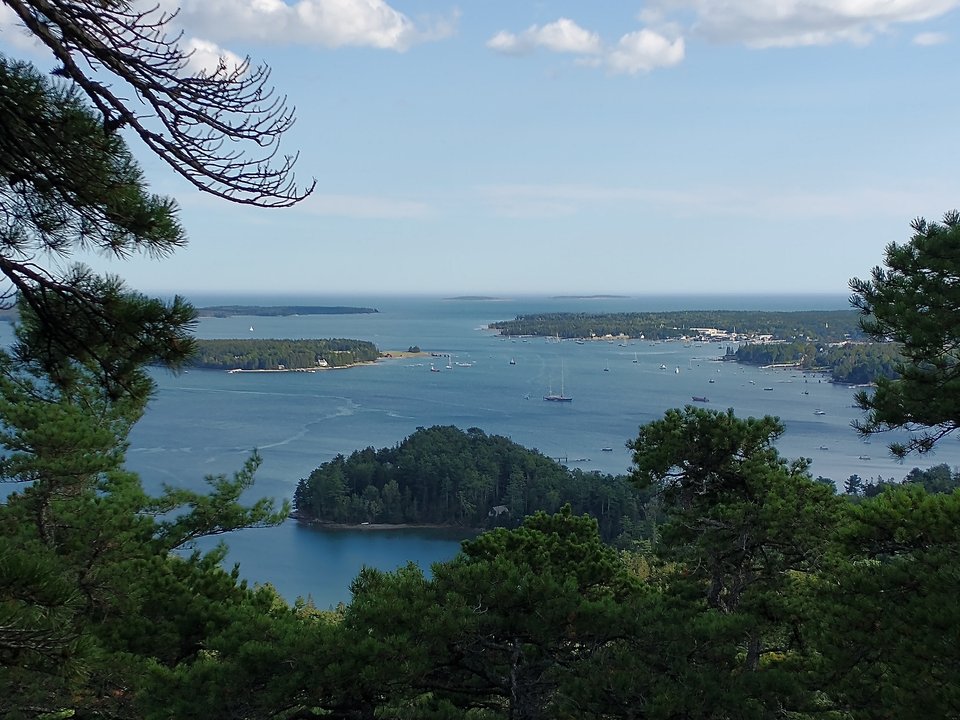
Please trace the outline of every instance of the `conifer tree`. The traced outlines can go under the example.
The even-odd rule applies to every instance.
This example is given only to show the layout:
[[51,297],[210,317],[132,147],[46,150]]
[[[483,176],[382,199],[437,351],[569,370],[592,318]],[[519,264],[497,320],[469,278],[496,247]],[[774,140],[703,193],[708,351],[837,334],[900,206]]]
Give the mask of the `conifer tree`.
[[874,267],[869,279],[851,279],[850,285],[853,295],[850,301],[862,312],[861,324],[865,332],[878,341],[892,340],[900,344],[903,360],[897,364],[898,379],[878,378],[875,391],[857,393],[857,403],[866,413],[866,418],[855,425],[864,436],[897,428],[911,431],[909,440],[890,444],[891,452],[900,459],[912,452],[923,453],[932,450],[936,443],[960,427],[960,213],[952,211],[944,215],[942,223],[929,223],[921,217],[912,222],[913,235],[908,243],[891,243],[885,248],[884,267]]

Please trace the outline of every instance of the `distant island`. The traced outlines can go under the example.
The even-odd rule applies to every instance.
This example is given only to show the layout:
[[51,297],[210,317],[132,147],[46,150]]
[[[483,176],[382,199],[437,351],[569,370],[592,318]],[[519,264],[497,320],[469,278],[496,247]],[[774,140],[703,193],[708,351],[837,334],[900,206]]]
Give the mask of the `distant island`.
[[456,296],[443,299],[447,301],[499,301],[503,299],[498,297],[490,296]]
[[196,368],[226,370],[233,372],[270,372],[315,371],[375,362],[382,355],[375,345],[367,341],[347,339],[286,340],[272,339],[267,340],[251,339],[197,339],[197,352],[191,364]]
[[380,312],[377,308],[342,306],[254,306],[232,305],[197,307],[198,317],[215,317],[220,318],[240,316],[250,316],[273,317],[303,315],[368,314]]

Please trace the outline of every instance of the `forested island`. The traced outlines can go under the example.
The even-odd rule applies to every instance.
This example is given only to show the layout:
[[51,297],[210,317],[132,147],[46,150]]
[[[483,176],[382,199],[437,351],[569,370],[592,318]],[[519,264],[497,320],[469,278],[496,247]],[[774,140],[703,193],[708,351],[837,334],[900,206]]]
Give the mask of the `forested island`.
[[824,345],[811,342],[797,341],[777,343],[750,343],[742,345],[734,352],[737,362],[758,365],[794,364],[804,370],[817,370],[829,372],[832,381],[850,384],[871,384],[881,377],[891,379],[898,377],[897,364],[903,360],[898,344],[892,343],[847,343],[835,345]]
[[521,315],[512,320],[491,323],[489,327],[505,335],[528,335],[558,337],[563,339],[617,337],[643,338],[649,340],[688,339],[708,340],[716,335],[703,330],[716,330],[728,336],[747,337],[767,336],[774,339],[805,339],[829,342],[863,338],[858,312],[851,310],[821,311],[714,311],[683,311],[632,313],[545,313]]
[[259,339],[197,339],[196,352],[191,361],[193,367],[205,369],[254,371],[259,370],[312,370],[343,367],[376,361],[381,355],[378,349],[372,342],[339,338],[308,340]]
[[240,316],[252,316],[271,317],[305,315],[360,314],[378,313],[379,309],[364,307],[338,306],[255,306],[235,305],[204,306],[197,308],[198,317],[213,317],[222,318]]
[[651,539],[657,512],[646,505],[652,495],[638,491],[625,476],[570,470],[535,450],[527,449],[502,436],[488,435],[476,427],[465,431],[449,426],[422,427],[395,447],[376,450],[371,447],[327,461],[298,483],[293,499],[297,516],[300,520],[355,524],[368,523],[452,525],[475,529],[518,526],[524,517],[536,511],[555,512],[568,503],[576,514],[587,513],[596,518],[603,541],[620,546],[630,546],[634,540]]

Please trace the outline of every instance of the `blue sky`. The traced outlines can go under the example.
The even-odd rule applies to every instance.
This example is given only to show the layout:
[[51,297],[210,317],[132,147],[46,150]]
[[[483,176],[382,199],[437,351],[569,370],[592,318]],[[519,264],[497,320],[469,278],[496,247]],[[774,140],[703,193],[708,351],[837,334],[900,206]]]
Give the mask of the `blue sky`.
[[[290,210],[241,207],[197,192],[132,142],[155,191],[177,197],[191,244],[166,260],[78,258],[150,292],[521,294],[846,292],[846,282],[881,262],[886,243],[907,240],[915,215],[934,219],[960,204],[958,94],[953,86],[960,61],[960,0],[672,0],[600,2],[298,0],[164,0],[161,7],[180,10],[176,21],[198,62],[221,53],[246,54],[273,67],[272,83],[297,107],[297,123],[283,142],[283,152],[300,151],[298,178],[318,180],[314,195]],[[2,50],[52,68],[54,63],[7,25],[0,34]]]

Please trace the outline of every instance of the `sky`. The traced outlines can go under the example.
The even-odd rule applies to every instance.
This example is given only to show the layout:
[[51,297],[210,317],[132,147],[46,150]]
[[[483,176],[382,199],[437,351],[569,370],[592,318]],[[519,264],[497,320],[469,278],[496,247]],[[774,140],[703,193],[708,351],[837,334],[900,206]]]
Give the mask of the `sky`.
[[[282,153],[299,152],[296,175],[303,185],[317,180],[313,194],[291,209],[260,209],[237,205],[196,191],[131,138],[130,142],[155,192],[176,197],[190,243],[166,259],[74,256],[103,272],[118,274],[141,292],[491,295],[558,294],[846,293],[850,277],[864,277],[881,262],[887,243],[908,241],[913,217],[936,219],[960,204],[960,95],[953,86],[960,61],[960,0],[676,0],[572,2],[504,0],[161,0],[163,10],[180,9],[174,21],[196,66],[247,55],[272,67],[271,83],[296,107],[297,122],[282,141]],[[54,61],[13,26],[7,7],[0,5],[0,51],[52,69]]]

